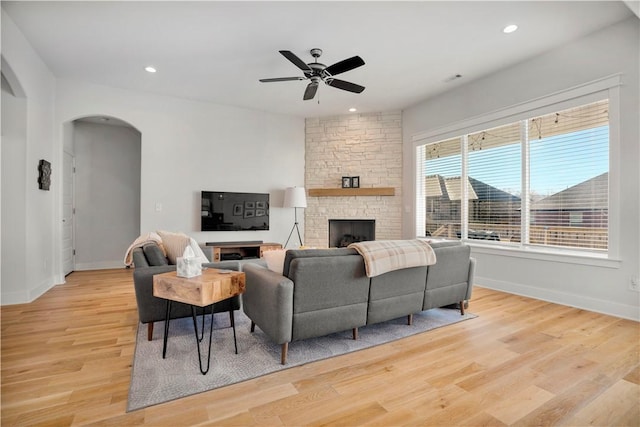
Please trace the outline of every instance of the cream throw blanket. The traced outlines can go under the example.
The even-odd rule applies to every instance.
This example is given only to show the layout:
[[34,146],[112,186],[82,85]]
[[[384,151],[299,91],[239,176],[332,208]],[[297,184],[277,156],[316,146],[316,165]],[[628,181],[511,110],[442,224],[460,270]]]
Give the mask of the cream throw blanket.
[[[133,249],[141,247],[149,243],[156,243],[160,248],[165,256],[169,258],[171,264],[175,264],[177,257],[182,256],[184,249],[189,245],[200,263],[206,263],[210,262],[196,241],[185,234],[179,233],[172,233],[164,231],[157,232],[151,232],[140,235],[129,247],[126,252],[124,260],[125,266],[133,266],[133,261],[132,257]],[[178,244],[174,238],[176,236],[182,237],[183,242]],[[166,237],[164,242],[160,234]]]
[[124,258],[124,262],[125,266],[130,266],[133,264],[132,255],[133,249],[144,246],[145,244],[152,243],[156,243],[160,248],[166,257],[166,252],[164,246],[163,246],[161,237],[157,233],[153,232],[149,232],[141,235],[131,244],[127,250]]
[[387,240],[369,241],[350,244],[348,247],[354,249],[360,253],[364,259],[366,273],[368,277],[374,277],[390,271],[411,267],[433,265],[436,261],[436,257],[435,253],[429,244],[424,240]]

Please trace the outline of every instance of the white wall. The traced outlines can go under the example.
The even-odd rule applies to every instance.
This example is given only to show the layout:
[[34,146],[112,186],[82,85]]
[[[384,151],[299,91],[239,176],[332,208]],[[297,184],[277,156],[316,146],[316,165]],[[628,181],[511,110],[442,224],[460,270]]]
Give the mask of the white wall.
[[[9,64],[25,90],[27,101],[26,160],[9,179],[16,185],[2,194],[2,204],[25,197],[24,207],[17,206],[25,221],[25,232],[16,236],[2,234],[2,246],[6,250],[16,241],[24,241],[24,250],[19,249],[16,258],[20,260],[16,266],[2,266],[22,271],[9,288],[2,284],[2,304],[32,301],[55,284],[64,282],[61,264],[61,217],[62,203],[61,172],[63,150],[74,152],[74,147],[69,137],[70,121],[87,116],[112,116],[128,122],[141,132],[141,179],[140,232],[162,229],[186,232],[200,242],[254,240],[284,242],[291,226],[290,209],[282,209],[284,187],[304,185],[304,120],[257,111],[121,90],[79,82],[56,80],[8,16],[2,11],[2,59]],[[270,230],[250,232],[200,232],[200,190],[267,192],[271,194]],[[38,190],[36,178],[39,158],[52,161],[52,186],[49,192]]]
[[620,188],[620,219],[610,218],[622,230],[619,251],[621,260],[615,267],[566,263],[560,258],[549,260],[538,260],[508,256],[503,253],[488,253],[474,247],[473,254],[478,260],[476,284],[628,318],[640,319],[640,294],[627,289],[631,276],[640,276],[640,210],[639,142],[640,138],[639,119],[640,113],[639,74],[640,28],[638,19],[634,17],[626,21],[546,53],[533,59],[478,80],[407,109],[403,112],[404,168],[403,182],[405,190],[404,205],[412,211],[403,216],[403,236],[414,237],[414,215],[413,208],[415,151],[412,136],[431,131],[621,72],[623,84],[620,90],[620,126],[621,162],[612,168],[619,168],[622,184]]
[[[1,202],[3,211],[9,207],[16,209],[15,214],[21,218],[14,227],[10,217],[2,216],[2,272],[1,295],[3,304],[23,302],[32,300],[54,285],[55,254],[55,198],[61,187],[61,158],[54,148],[53,118],[54,98],[54,77],[6,13],[2,10],[1,17],[2,45],[2,62],[10,67],[24,92],[26,103],[26,128],[20,137],[23,145],[20,149],[2,153],[3,170]],[[38,190],[38,163],[41,158],[52,162],[51,191]],[[3,169],[6,164],[11,164],[12,170],[6,176]],[[4,258],[9,253],[11,261]]]
[[[56,121],[57,125],[88,115],[100,115],[116,117],[134,126],[141,134],[141,180],[140,233],[157,230],[183,231],[200,242],[258,240],[284,243],[291,225],[291,210],[282,208],[284,187],[304,184],[304,119],[181,99],[153,95],[70,81],[58,80],[56,102]],[[200,232],[200,193],[204,190],[254,192],[266,192],[271,194],[270,231],[217,232]],[[122,258],[127,248],[122,247]],[[155,210],[158,204],[162,210]]]
[[75,270],[87,270],[123,267],[123,248],[127,248],[132,242],[132,236],[137,237],[140,233],[140,172],[141,152],[140,133],[132,127],[118,126],[76,121],[73,131],[75,151],[75,206],[76,210],[75,223]]
[[[21,259],[25,255],[26,227],[24,214],[26,207],[26,180],[15,180],[14,177],[22,175],[26,163],[26,98],[14,95],[9,83],[2,73],[2,85],[1,102],[2,124],[1,146],[2,160],[1,168],[2,178],[2,201],[1,230],[3,249],[1,256],[1,275],[2,291],[8,295],[11,293],[22,294],[22,283],[25,278],[25,266]],[[12,195],[10,199],[4,195]]]

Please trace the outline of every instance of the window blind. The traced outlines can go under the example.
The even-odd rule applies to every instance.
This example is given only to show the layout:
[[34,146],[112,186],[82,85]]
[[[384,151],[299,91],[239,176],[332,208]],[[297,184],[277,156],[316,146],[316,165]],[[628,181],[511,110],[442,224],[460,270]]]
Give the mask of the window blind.
[[422,146],[422,161],[418,163],[420,181],[418,185],[422,192],[422,203],[425,208],[421,220],[424,224],[423,228],[426,236],[456,239],[461,237],[461,170],[462,166],[461,159],[461,138],[454,138]]
[[494,241],[520,241],[521,229],[520,217],[521,209],[521,145],[520,124],[516,122],[507,125],[474,133],[468,136],[468,178],[471,190],[468,201],[468,215],[469,221],[468,238],[472,239]]
[[609,150],[608,99],[598,102],[528,120],[530,152],[530,243],[557,246],[597,249],[608,249],[608,186]]
[[592,250],[607,250],[608,241],[609,107],[606,99],[600,101],[467,134],[417,147],[417,201],[416,234],[455,239],[463,237],[495,244],[543,245],[553,247],[582,248]]

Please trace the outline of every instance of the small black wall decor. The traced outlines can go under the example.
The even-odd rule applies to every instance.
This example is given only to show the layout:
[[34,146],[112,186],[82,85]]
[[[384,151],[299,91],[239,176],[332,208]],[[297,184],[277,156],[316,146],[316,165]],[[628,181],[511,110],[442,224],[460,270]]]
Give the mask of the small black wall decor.
[[39,189],[49,191],[50,187],[51,179],[51,163],[43,159],[41,159],[38,166],[39,178],[38,176]]

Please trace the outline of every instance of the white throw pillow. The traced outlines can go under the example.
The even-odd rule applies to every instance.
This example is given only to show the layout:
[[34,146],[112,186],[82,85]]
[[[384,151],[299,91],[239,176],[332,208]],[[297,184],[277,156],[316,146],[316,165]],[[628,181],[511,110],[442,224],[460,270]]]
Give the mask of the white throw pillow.
[[182,257],[186,247],[190,245],[190,237],[183,233],[177,233],[165,231],[157,231],[157,233],[160,237],[170,263],[174,265],[177,263],[177,257]]
[[282,275],[283,271],[285,257],[286,253],[286,249],[276,249],[263,252],[263,257],[265,260],[269,269],[277,273]]

